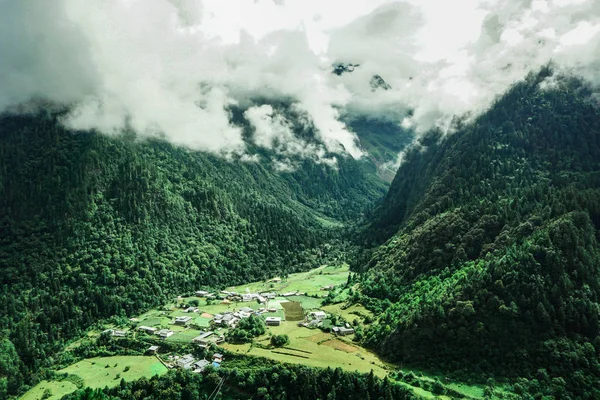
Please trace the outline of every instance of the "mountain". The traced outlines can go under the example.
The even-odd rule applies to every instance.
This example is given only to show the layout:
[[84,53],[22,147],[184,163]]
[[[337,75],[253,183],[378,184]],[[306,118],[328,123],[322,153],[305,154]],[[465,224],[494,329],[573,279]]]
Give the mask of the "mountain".
[[346,121],[347,126],[359,137],[361,145],[368,153],[366,157],[375,167],[375,171],[379,177],[389,184],[395,178],[398,157],[401,151],[411,143],[414,137],[413,133],[402,128],[397,122],[380,119],[375,119],[364,117],[350,118]]
[[597,383],[600,378],[600,112],[590,87],[576,78],[555,75],[549,66],[514,86],[473,122],[456,121],[454,133],[429,132],[408,152],[384,200],[371,215],[362,239],[372,248],[358,263],[362,273],[362,301],[381,314],[376,324],[365,332],[364,341],[392,360],[448,371],[464,371],[502,377],[527,377],[515,385],[515,393],[564,397],[565,393],[584,398],[600,398]]
[[242,283],[315,267],[336,257],[342,247],[339,231],[346,221],[357,219],[364,209],[384,194],[385,186],[374,174],[366,172],[363,162],[339,155],[336,168],[304,160],[296,171],[279,172],[258,153],[258,161],[246,162],[235,156],[230,159],[176,147],[159,140],[139,140],[131,133],[110,137],[91,132],[70,132],[60,126],[60,113],[42,113],[38,115],[5,115],[0,118],[0,272],[0,346],[7,358],[0,358],[0,389],[12,394],[53,359],[66,342],[100,319],[116,316],[124,317],[149,307],[163,304],[174,296],[204,287],[217,287]]

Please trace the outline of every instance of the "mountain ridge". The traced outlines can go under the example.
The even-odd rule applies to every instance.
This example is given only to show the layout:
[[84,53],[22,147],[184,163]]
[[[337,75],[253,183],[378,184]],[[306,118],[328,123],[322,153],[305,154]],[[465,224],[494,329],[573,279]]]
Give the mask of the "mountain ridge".
[[[365,332],[365,341],[392,359],[426,365],[444,370],[476,370],[506,376],[534,376],[537,369],[544,368],[547,387],[546,395],[556,394],[563,390],[592,398],[600,393],[587,390],[600,375],[597,355],[600,350],[598,313],[600,289],[600,247],[598,243],[600,215],[600,111],[591,100],[592,88],[578,79],[553,75],[552,67],[546,67],[513,87],[473,123],[458,127],[457,132],[445,137],[435,131],[422,139],[427,151],[416,148],[409,152],[382,204],[374,211],[364,236],[371,244],[384,242],[361,260],[363,300],[382,312],[379,322]],[[548,87],[546,83],[552,77],[555,86]],[[556,378],[565,380],[560,384],[551,381]]]

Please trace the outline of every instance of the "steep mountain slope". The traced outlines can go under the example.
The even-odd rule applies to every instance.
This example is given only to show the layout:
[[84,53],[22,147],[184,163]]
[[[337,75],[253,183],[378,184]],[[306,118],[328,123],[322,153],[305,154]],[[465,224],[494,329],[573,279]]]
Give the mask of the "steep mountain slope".
[[387,182],[391,182],[395,176],[397,166],[396,162],[399,154],[413,139],[413,134],[405,130],[397,123],[392,121],[376,120],[363,117],[349,120],[346,124],[358,135],[361,144],[368,153],[367,158],[373,162],[377,168],[377,174]]
[[595,99],[583,83],[575,79],[553,76],[549,67],[515,86],[474,122],[466,125],[457,124],[457,132],[446,137],[432,131],[410,152],[400,169],[385,200],[374,213],[366,235],[371,243],[381,243],[363,263],[363,290],[371,307],[385,309],[377,324],[366,332],[364,339],[390,358],[450,370],[462,368],[505,376],[535,377],[537,381],[524,381],[519,389],[559,396],[565,390],[587,398],[599,398],[597,382],[600,377],[600,244],[600,112]]
[[338,234],[329,227],[359,215],[363,208],[382,194],[383,185],[367,177],[359,162],[339,156],[338,170],[312,163],[296,172],[277,173],[267,163],[234,161],[174,147],[161,141],[139,142],[129,135],[113,138],[91,133],[66,132],[57,122],[58,115],[34,116],[3,116],[0,122],[0,324],[6,331],[0,332],[0,342],[8,359],[0,361],[0,388],[14,393],[26,377],[38,370],[69,339],[99,319],[115,315],[125,316],[144,308],[161,304],[174,295],[195,290],[202,286],[231,285],[316,266],[327,260],[328,253],[322,245],[334,241]]

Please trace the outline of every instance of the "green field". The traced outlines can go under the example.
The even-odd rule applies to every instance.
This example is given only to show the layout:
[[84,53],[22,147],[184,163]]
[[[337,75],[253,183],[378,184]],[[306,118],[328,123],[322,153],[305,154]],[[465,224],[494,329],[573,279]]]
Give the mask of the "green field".
[[53,400],[58,400],[63,397],[63,396],[76,390],[77,388],[74,384],[68,381],[42,381],[31,389],[21,397],[21,400],[41,400],[43,397],[46,390],[50,390],[50,397],[46,397],[46,399]]
[[[161,375],[167,372],[167,368],[154,357],[148,356],[114,356],[110,357],[100,357],[83,360],[64,369],[58,371],[58,373],[67,373],[71,375],[75,375],[81,379],[83,383],[83,387],[102,388],[106,386],[113,387],[119,384],[121,380],[132,381],[145,377],[149,378],[155,375]],[[46,389],[50,390],[51,395],[50,399],[59,399],[64,395],[72,392],[76,390],[77,386],[68,380],[61,381],[43,381],[28,391],[22,398],[24,400],[34,400],[41,399]],[[126,367],[130,368],[125,371]]]
[[[110,357],[100,357],[83,360],[64,369],[59,371],[80,376],[83,380],[85,386],[96,388],[107,386],[115,386],[123,379],[130,381],[136,380],[142,377],[149,377],[163,374],[167,372],[167,368],[160,363],[155,357],[149,356],[114,356]],[[125,372],[126,366],[130,369]],[[116,375],[120,375],[119,379]]]
[[250,292],[259,292],[274,291],[278,293],[291,292],[297,291],[301,293],[306,293],[310,295],[326,296],[327,292],[319,289],[329,285],[342,285],[346,283],[349,275],[349,268],[347,264],[342,266],[324,266],[305,272],[292,274],[279,282],[267,281],[256,282],[238,286],[227,288],[228,291],[233,291],[241,293]]
[[173,335],[166,339],[166,341],[171,342],[186,343],[190,343],[193,339],[201,334],[201,331],[193,329],[183,329],[180,331],[176,331]]
[[387,364],[381,360],[373,353],[353,343],[346,338],[337,338],[331,334],[315,329],[298,327],[296,322],[284,322],[279,326],[268,326],[268,333],[258,338],[257,342],[267,345],[270,339],[269,332],[273,334],[288,334],[291,343],[285,348],[274,349],[277,353],[267,349],[252,347],[248,344],[237,345],[228,343],[221,345],[230,351],[269,358],[279,361],[324,368],[329,367],[334,368],[338,367],[352,371],[368,372],[372,369],[376,374],[383,377],[387,374]]
[[321,307],[322,300],[321,298],[317,298],[305,296],[290,296],[286,298],[290,301],[298,302],[302,304],[302,306],[305,310],[320,309]]

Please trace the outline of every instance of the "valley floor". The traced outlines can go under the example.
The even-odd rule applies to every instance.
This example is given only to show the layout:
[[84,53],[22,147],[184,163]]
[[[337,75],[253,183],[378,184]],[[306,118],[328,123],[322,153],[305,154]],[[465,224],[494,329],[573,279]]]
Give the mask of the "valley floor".
[[[228,327],[217,328],[210,322],[218,315],[239,311],[244,308],[263,311],[263,315],[282,318],[279,326],[267,326],[267,332],[249,343],[241,344],[218,342],[219,348],[239,356],[262,357],[280,362],[298,364],[321,368],[337,368],[364,373],[372,371],[376,376],[398,378],[398,371],[411,376],[411,382],[401,382],[419,397],[428,398],[437,397],[431,391],[424,389],[432,387],[436,377],[420,372],[412,371],[387,363],[375,354],[354,341],[354,335],[342,336],[332,333],[333,322],[346,321],[353,327],[363,326],[373,318],[373,314],[358,304],[348,304],[344,302],[350,289],[347,284],[349,272],[348,266],[323,266],[314,270],[284,277],[228,288],[224,292],[249,293],[273,292],[279,294],[263,305],[255,301],[240,302],[192,296],[180,296],[172,303],[131,318],[126,325],[119,326],[107,324],[98,329],[90,331],[87,336],[71,344],[66,350],[72,351],[78,347],[98,339],[103,331],[116,332],[125,337],[113,337],[112,340],[138,340],[163,347],[160,358],[154,355],[120,355],[84,359],[57,372],[59,379],[50,381],[42,381],[23,396],[23,400],[57,399],[82,387],[102,388],[117,386],[122,379],[129,381],[166,373],[169,366],[176,368],[176,358],[189,352],[194,339],[208,331],[214,331],[211,340],[226,336]],[[444,387],[454,395],[436,398],[463,398],[477,399],[483,397],[483,387],[446,382]],[[315,311],[324,311],[327,315],[318,328],[302,326],[308,322],[307,315]],[[286,346],[276,348],[270,346],[270,336],[288,334],[290,341]],[[167,330],[173,333],[163,340],[140,331],[141,326],[158,330]],[[173,323],[176,317],[191,317],[189,324],[183,327]],[[327,296],[336,300],[333,304],[321,305]],[[196,306],[194,312],[184,310],[191,303]],[[221,366],[227,369],[227,356]],[[160,360],[167,360],[165,366]]]

